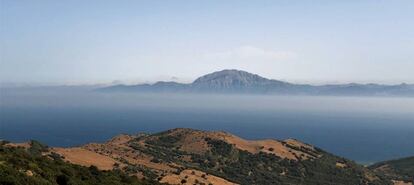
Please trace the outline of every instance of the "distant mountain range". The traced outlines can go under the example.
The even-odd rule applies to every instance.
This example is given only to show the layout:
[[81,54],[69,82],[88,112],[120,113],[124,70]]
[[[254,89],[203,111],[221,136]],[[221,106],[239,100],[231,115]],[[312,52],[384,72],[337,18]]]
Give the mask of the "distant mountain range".
[[334,85],[319,85],[297,84],[265,78],[245,71],[235,70],[224,70],[215,72],[199,77],[193,82],[188,84],[173,82],[160,81],[153,84],[123,85],[117,85],[96,89],[101,92],[148,92],[181,93],[223,93],[246,94],[268,94],[291,95],[333,95],[356,96],[414,96],[414,84],[385,85],[377,84],[359,84],[355,83]]

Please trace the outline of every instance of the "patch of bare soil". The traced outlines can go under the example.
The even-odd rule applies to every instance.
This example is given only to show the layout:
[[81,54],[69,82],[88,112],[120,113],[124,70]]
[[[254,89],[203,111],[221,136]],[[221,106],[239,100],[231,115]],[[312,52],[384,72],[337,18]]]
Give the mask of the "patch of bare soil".
[[400,181],[393,180],[394,185],[413,185],[413,183],[412,182],[408,182]]
[[22,147],[26,149],[30,148],[30,143],[27,142],[23,143],[9,143],[4,146],[13,147]]
[[344,163],[338,162],[336,162],[336,167],[340,168],[344,168],[348,166]]
[[93,152],[82,148],[77,147],[75,148],[53,148],[50,150],[64,157],[64,160],[74,164],[76,164],[84,166],[89,166],[93,165],[102,170],[110,170],[114,168],[114,164],[119,162],[110,157]]
[[181,185],[179,184],[187,185],[200,184],[204,184],[209,185],[207,184],[220,185],[236,185],[236,184],[219,177],[208,174],[201,171],[188,169],[187,170],[183,170],[179,175],[173,174],[167,175],[163,177],[160,181],[162,183],[166,183],[176,185]]

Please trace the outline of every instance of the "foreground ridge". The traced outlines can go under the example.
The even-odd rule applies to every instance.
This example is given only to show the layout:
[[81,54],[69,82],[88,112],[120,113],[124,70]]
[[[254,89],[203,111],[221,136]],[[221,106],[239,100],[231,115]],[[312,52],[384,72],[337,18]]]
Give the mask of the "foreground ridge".
[[5,141],[0,141],[0,184],[51,184],[155,184],[206,184],[222,185],[251,184],[265,185],[270,184],[330,184],[345,185],[349,184],[396,185],[413,185],[412,169],[413,157],[397,160],[381,162],[368,167],[361,166],[352,161],[331,154],[313,146],[294,139],[278,140],[273,139],[255,140],[247,140],[223,131],[204,131],[185,128],[177,128],[153,134],[119,135],[104,143],[91,143],[77,147],[64,148],[54,147],[50,148],[36,141],[31,141],[27,143],[9,143]]
[[[119,135],[104,143],[91,143],[79,147],[65,148],[44,148],[40,153],[49,160],[58,160],[87,167],[94,166],[100,170],[115,171],[137,177],[139,179],[147,179],[169,184],[216,184],[221,185],[246,184],[258,184],[262,185],[273,184],[349,184],[393,184],[392,180],[385,176],[379,175],[374,171],[343,158],[331,154],[313,146],[294,139],[280,140],[271,139],[257,140],[247,140],[226,132],[218,131],[205,131],[183,128],[179,128],[153,134]],[[33,150],[33,145],[27,145],[6,144],[10,148],[25,148],[29,151]]]

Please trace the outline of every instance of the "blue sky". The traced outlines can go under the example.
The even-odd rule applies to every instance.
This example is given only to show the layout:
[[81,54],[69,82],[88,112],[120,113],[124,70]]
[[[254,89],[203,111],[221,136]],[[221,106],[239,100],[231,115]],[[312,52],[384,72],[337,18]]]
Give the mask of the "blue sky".
[[383,83],[414,83],[414,1],[408,0],[382,1],[378,0],[316,1],[177,1],[168,0],[130,1],[123,0],[117,1],[58,1],[0,0],[1,29],[0,34],[1,47],[0,80],[4,83],[49,84],[79,84],[110,83],[117,80],[127,83],[151,82],[158,80],[172,80],[188,82],[199,76],[213,71],[230,68],[245,70],[271,78],[304,83],[374,82]]

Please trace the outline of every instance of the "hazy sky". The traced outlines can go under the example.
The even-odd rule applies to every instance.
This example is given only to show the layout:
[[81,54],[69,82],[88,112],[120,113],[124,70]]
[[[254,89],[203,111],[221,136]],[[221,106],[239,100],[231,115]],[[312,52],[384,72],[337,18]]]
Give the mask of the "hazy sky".
[[191,81],[198,76],[217,70],[229,68],[241,69],[262,75],[266,77],[294,82],[330,83],[356,81],[354,82],[414,83],[414,0],[352,0],[336,1],[332,0],[318,1],[245,1],[239,0],[195,1],[166,0],[130,1],[124,0],[100,1],[10,0],[0,0],[1,28],[0,34],[1,50],[0,80],[4,82],[23,83],[59,83],[64,84],[109,83],[115,80],[126,82],[141,82],[159,80]]

